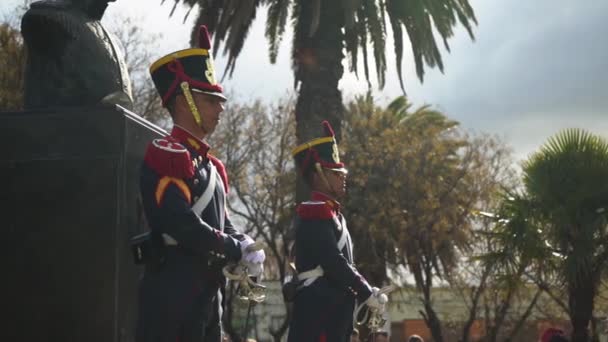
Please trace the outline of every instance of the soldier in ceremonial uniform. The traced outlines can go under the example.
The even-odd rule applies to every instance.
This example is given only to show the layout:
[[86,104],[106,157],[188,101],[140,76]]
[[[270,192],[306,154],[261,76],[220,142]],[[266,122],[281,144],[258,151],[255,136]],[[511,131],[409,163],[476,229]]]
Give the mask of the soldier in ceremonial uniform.
[[353,314],[356,302],[382,312],[387,299],[385,295],[379,293],[377,288],[372,288],[368,283],[357,271],[353,263],[353,245],[338,201],[345,193],[345,182],[347,171],[344,164],[340,162],[338,148],[333,131],[328,122],[323,121],[324,136],[310,141],[295,148],[293,152],[296,164],[304,179],[312,190],[311,200],[301,203],[297,208],[295,235],[295,262],[297,271],[296,280],[298,285],[294,300],[294,309],[289,331],[288,342],[348,342],[353,328]]
[[154,247],[153,257],[146,261],[146,268],[140,285],[139,300],[139,315],[136,336],[137,342],[221,342],[222,293],[226,282],[221,269],[229,262],[242,262],[257,273],[261,273],[264,251],[251,251],[247,247],[254,243],[251,238],[238,232],[227,215],[226,196],[228,189],[228,177],[221,161],[209,153],[210,146],[203,139],[216,128],[226,98],[215,78],[207,29],[203,25],[199,31],[200,47],[178,51],[161,58],[150,67],[152,78],[165,106],[170,112],[174,125],[171,135],[153,141],[148,145],[141,173],[141,191],[145,212],[151,231],[151,242]]

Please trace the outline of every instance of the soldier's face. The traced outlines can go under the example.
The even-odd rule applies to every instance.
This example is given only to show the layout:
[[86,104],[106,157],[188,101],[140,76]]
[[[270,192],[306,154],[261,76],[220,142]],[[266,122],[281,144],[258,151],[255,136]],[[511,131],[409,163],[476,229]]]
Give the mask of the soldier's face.
[[205,94],[193,92],[193,98],[201,115],[202,127],[206,134],[211,134],[216,128],[220,121],[220,115],[224,109],[224,100],[216,96]]
[[344,196],[346,192],[346,173],[338,171],[326,169],[324,172],[330,187],[330,190],[335,193],[333,194],[339,198]]

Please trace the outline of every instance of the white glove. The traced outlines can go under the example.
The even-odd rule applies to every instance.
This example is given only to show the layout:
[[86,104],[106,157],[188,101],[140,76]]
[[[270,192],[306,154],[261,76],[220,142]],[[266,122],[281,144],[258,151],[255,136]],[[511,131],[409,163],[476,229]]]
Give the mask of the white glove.
[[263,264],[265,258],[265,254],[263,249],[256,250],[252,251],[249,247],[256,242],[250,237],[244,234],[245,239],[240,242],[241,247],[242,257],[241,261],[248,265],[251,264]]
[[[248,276],[255,277],[259,278],[263,273],[264,269],[263,263],[246,263],[247,270]],[[256,280],[259,281],[259,280],[260,279]]]
[[372,295],[366,300],[365,304],[370,308],[380,312],[384,312],[385,310],[385,306],[388,301],[388,299],[387,295],[383,293],[381,295],[379,292],[379,288],[373,286],[372,291]]

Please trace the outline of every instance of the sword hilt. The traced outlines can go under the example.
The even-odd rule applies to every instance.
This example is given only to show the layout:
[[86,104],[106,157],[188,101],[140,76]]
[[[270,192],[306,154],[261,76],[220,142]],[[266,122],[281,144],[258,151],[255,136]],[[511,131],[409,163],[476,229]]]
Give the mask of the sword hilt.
[[256,302],[259,303],[264,301],[266,296],[265,294],[266,286],[255,282],[247,273],[247,267],[240,263],[235,265],[228,265],[223,268],[222,271],[225,277],[231,281],[235,281],[239,283],[239,298],[252,302]]
[[[359,313],[365,308],[366,304],[362,302],[356,309],[354,313],[354,317],[353,321],[355,325],[362,326],[367,320],[367,327],[373,332],[377,332],[381,326],[385,324],[386,320],[382,316],[382,312],[376,309],[372,308],[367,308],[362,318],[362,320],[358,320]],[[379,289],[376,295],[387,294],[394,291],[399,287],[392,284]]]

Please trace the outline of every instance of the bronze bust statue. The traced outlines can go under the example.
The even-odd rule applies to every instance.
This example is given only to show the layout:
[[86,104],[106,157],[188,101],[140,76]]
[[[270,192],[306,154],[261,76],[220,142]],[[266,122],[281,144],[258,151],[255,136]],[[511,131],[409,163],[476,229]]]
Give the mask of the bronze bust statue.
[[81,106],[101,104],[119,104],[130,107],[132,102],[131,85],[121,45],[99,22],[109,3],[116,0],[45,0],[33,3],[22,19],[21,29],[27,49],[27,60],[25,74],[25,87],[24,102],[26,109],[62,106]]

